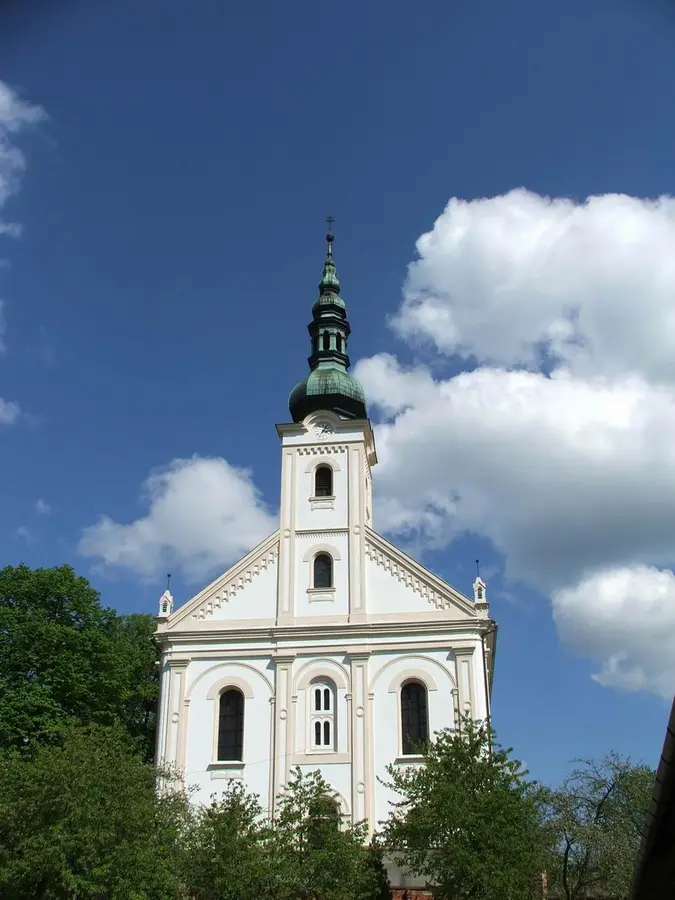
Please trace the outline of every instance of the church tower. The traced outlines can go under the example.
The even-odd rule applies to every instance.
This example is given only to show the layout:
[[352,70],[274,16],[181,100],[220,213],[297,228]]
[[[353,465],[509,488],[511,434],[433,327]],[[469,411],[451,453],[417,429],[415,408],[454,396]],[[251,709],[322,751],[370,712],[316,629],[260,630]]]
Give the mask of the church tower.
[[[354,821],[367,820],[371,834],[388,813],[391,796],[380,780],[387,766],[421,762],[424,744],[440,728],[457,728],[463,712],[483,720],[489,715],[496,628],[490,617],[485,584],[477,582],[469,599],[373,530],[372,470],[378,461],[362,385],[349,374],[348,344],[350,327],[333,256],[333,235],[329,233],[318,297],[311,306],[309,375],[292,389],[289,400],[290,422],[276,427],[282,445],[279,529],[185,604],[175,609],[172,596],[161,597],[156,636],[162,650],[157,760],[182,768],[187,783],[198,787],[194,800],[205,802],[231,778],[241,779],[271,813],[293,767],[320,772],[338,795],[341,815]],[[393,882],[402,884],[402,874],[392,871]]]

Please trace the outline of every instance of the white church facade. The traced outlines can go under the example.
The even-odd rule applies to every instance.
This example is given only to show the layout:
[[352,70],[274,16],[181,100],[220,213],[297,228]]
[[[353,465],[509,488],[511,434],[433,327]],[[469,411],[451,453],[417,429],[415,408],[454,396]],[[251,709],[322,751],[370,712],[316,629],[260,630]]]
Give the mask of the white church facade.
[[232,778],[241,780],[271,814],[293,767],[320,772],[336,793],[343,818],[367,821],[371,834],[388,814],[392,797],[381,782],[387,765],[418,764],[425,741],[443,727],[456,728],[463,712],[484,720],[489,714],[496,628],[489,616],[485,585],[478,577],[471,597],[464,596],[376,532],[373,522],[372,471],[378,459],[361,385],[348,374],[347,340],[350,330],[332,255],[332,235],[328,235],[328,250],[311,325],[310,374],[290,394],[291,424],[276,426],[281,445],[281,488],[279,529],[177,610],[168,591],[161,597],[156,636],[161,649],[161,687],[156,760],[178,766],[187,784],[197,786],[195,801],[206,802]]

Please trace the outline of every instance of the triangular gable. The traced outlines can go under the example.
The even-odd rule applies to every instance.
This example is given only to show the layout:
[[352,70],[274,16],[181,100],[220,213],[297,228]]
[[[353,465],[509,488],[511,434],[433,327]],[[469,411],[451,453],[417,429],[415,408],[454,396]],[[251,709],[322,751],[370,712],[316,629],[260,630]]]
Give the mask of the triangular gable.
[[172,614],[167,621],[166,626],[169,631],[180,630],[177,626],[208,618],[216,610],[242,590],[261,572],[266,570],[277,563],[279,551],[279,530],[276,531],[230,568]]
[[394,577],[401,581],[412,591],[419,594],[437,609],[448,610],[453,609],[465,616],[477,618],[476,610],[473,602],[421,564],[370,528],[366,526],[366,556],[389,572]]

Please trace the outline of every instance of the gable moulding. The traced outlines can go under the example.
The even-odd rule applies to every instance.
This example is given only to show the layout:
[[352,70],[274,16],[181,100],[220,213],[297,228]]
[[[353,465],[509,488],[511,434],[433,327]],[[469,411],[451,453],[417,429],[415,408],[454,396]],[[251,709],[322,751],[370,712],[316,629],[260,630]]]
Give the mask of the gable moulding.
[[259,574],[278,562],[279,552],[279,530],[277,530],[231,567],[173,613],[165,623],[161,623],[160,630],[165,633],[170,632],[186,620],[203,621],[247,586]]
[[[439,610],[447,611],[457,608],[475,619],[476,615],[473,603],[429,572],[421,565],[411,559],[399,560],[395,557],[401,552],[366,526],[367,538],[365,544],[365,555],[377,565],[387,571],[400,582],[425,599]],[[419,574],[413,571],[414,566]]]

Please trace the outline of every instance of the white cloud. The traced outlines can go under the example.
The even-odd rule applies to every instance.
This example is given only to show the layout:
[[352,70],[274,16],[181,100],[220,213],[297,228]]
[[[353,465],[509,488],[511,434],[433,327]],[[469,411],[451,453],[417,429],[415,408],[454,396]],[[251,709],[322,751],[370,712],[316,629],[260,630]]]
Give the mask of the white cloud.
[[675,691],[675,577],[672,571],[643,566],[600,571],[572,588],[555,592],[553,596],[554,617],[561,637],[565,644],[580,654],[603,661],[601,670],[593,676],[600,684],[631,690],[646,690],[670,699]]
[[35,512],[39,515],[49,515],[51,512],[51,508],[49,504],[42,498],[38,498],[35,504]]
[[33,535],[30,529],[26,526],[18,526],[15,532],[16,536],[22,539],[28,544],[33,542]]
[[402,337],[428,340],[442,353],[476,357],[481,361],[502,366],[522,365],[537,368],[542,343],[575,373],[619,376],[638,371],[651,380],[675,382],[675,198],[663,197],[653,201],[618,195],[591,196],[585,203],[541,197],[521,189],[499,197],[469,201],[452,199],[431,230],[417,240],[418,258],[410,265],[401,308],[393,321]]
[[[17,93],[0,80],[0,236],[20,237],[21,227],[17,223],[7,222],[2,217],[3,208],[10,196],[18,191],[21,176],[25,168],[25,157],[14,141],[16,135],[27,126],[31,126],[47,117],[40,107],[31,105],[21,100]],[[0,424],[10,424],[15,421],[19,413],[19,406],[15,403],[0,399]],[[3,304],[0,300],[0,353],[5,349],[3,339],[4,329]]]
[[0,425],[11,425],[16,421],[20,414],[20,407],[16,402],[4,400],[0,397]]
[[[386,420],[376,429],[380,464],[375,471],[376,527],[440,547],[466,529],[487,536],[505,556],[508,575],[550,594],[560,635],[568,646],[599,662],[598,682],[666,695],[675,689],[675,615],[663,615],[653,625],[657,594],[661,609],[674,599],[670,569],[675,557],[675,199],[644,200],[617,195],[589,198],[585,203],[545,198],[520,190],[496,198],[471,201],[452,200],[431,231],[417,241],[418,258],[409,267],[402,305],[391,321],[400,337],[428,349],[430,367],[403,368],[396,358],[385,354],[361,361],[355,369],[371,404],[380,408]],[[479,368],[443,379],[431,373],[455,354]],[[653,652],[656,626],[666,651]]]
[[168,571],[179,572],[190,582],[198,582],[224,568],[249,551],[277,527],[277,520],[267,509],[253,483],[249,470],[233,467],[221,458],[195,458],[177,459],[164,468],[150,474],[143,487],[144,498],[148,506],[147,514],[128,524],[116,523],[106,516],[83,532],[78,548],[81,555],[101,558],[104,563],[132,571],[148,579],[159,579]]
[[[17,93],[5,83],[0,80],[0,210],[11,195],[18,190],[21,176],[25,168],[25,157],[13,141],[14,136],[28,126],[34,125],[46,118],[46,114],[40,107],[31,105],[21,100]],[[0,228],[7,233],[16,234],[18,226],[0,221]]]
[[[549,378],[538,373],[482,368],[436,383],[419,393],[422,371],[405,372],[393,357],[382,355],[356,367],[370,402],[395,410],[393,419],[377,428],[379,466],[374,473],[377,494],[375,527],[402,535],[416,531],[433,546],[443,546],[464,529],[484,534],[507,558],[507,575],[547,590],[574,583],[589,569],[645,560],[666,565],[675,558],[675,397],[669,390],[653,388],[637,377],[620,380],[584,379],[560,372]],[[394,384],[396,400],[388,393]]]

